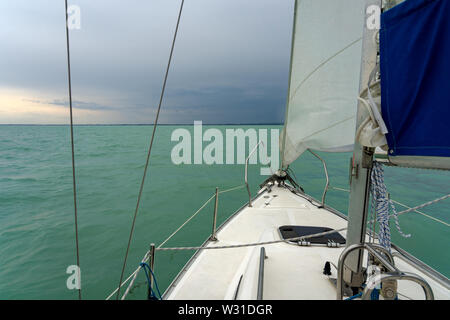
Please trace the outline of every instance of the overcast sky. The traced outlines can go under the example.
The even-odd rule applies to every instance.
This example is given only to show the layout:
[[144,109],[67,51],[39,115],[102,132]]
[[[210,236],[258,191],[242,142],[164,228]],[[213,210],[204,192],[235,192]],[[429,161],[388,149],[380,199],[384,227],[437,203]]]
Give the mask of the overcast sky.
[[[283,121],[286,101],[294,0],[186,0],[161,115],[161,123],[191,123],[195,120],[201,120],[205,123],[278,123]],[[69,0],[69,5],[78,5],[81,10],[81,29],[70,31],[71,43],[72,77],[75,123],[153,123],[181,0]],[[1,0],[0,8],[0,123],[68,123],[68,98],[65,35],[64,0]]]

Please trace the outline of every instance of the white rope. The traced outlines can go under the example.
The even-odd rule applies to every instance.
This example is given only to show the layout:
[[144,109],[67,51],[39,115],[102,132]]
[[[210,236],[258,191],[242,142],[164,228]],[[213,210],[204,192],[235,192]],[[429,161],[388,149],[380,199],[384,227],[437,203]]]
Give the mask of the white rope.
[[245,187],[245,185],[241,185],[239,186],[222,191],[219,191],[219,194],[225,193],[236,190],[240,189]]
[[340,191],[342,191],[350,193],[350,190],[336,187],[330,186],[329,187],[330,189],[334,189]]
[[214,194],[190,217],[178,228],[165,240],[160,244],[158,248],[163,246],[166,243],[180,230],[189,222],[205,207],[215,196],[215,194]]
[[[389,199],[384,181],[384,170],[382,165],[378,162],[374,162],[371,177],[371,187],[370,189],[372,197],[372,211],[374,212],[376,221],[379,223],[379,230],[378,237],[380,244],[387,249],[390,250],[391,246],[391,236],[389,224],[390,217],[393,217],[398,231],[403,237],[408,238],[412,235],[408,234],[404,234],[401,229],[399,224],[397,211],[391,199]],[[389,215],[391,209],[393,214]]]
[[450,194],[449,194],[442,197],[425,203],[418,206],[412,208],[405,205],[396,201],[392,200],[390,201],[397,203],[402,206],[408,208],[407,210],[402,211],[397,214],[400,215],[413,211],[418,213],[424,216],[434,220],[447,226],[450,226],[450,224],[426,214],[417,210],[422,208],[433,204],[439,202],[448,198],[450,198]]
[[[124,300],[126,296],[127,296],[133,285],[138,275],[141,268],[140,266],[139,268],[137,268],[133,274],[134,274],[133,278],[130,283],[121,299],[122,300]],[[147,252],[144,256],[144,257],[141,262],[142,263],[146,263],[148,259],[149,255],[149,251],[147,251]]]
[[325,232],[308,235],[304,236],[285,239],[262,242],[252,243],[233,245],[218,246],[204,247],[200,246],[194,247],[179,247],[159,248],[155,250],[162,251],[167,251],[190,250],[203,250],[226,249],[230,249],[247,247],[265,245],[269,245],[273,244],[284,243],[292,241],[301,241],[310,238],[322,236],[331,234],[336,233],[347,230],[347,227],[339,229],[327,231]]
[[[120,287],[121,287],[129,281],[133,276],[134,275],[138,272],[139,272],[140,268],[140,267],[136,269],[127,279],[123,281]],[[109,300],[119,289],[120,288],[116,288],[106,299],[107,300]]]

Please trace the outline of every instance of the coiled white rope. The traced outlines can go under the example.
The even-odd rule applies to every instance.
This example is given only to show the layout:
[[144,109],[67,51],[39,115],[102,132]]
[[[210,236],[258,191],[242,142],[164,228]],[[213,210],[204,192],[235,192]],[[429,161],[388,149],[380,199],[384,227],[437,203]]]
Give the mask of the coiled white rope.
[[[371,186],[370,190],[372,197],[372,212],[376,214],[375,218],[379,225],[378,237],[380,244],[387,249],[390,250],[391,246],[391,236],[389,222],[390,218],[393,217],[398,231],[404,238],[408,238],[412,235],[403,233],[400,227],[398,219],[398,214],[392,201],[389,197],[384,182],[384,170],[382,165],[378,162],[374,162],[371,177]],[[390,210],[394,213],[390,216]]]

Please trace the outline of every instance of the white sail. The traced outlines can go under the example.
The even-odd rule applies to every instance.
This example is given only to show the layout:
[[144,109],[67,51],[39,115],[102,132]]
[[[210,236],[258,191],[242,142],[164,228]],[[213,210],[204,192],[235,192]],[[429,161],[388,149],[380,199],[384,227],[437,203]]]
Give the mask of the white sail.
[[291,70],[285,124],[281,138],[281,151],[283,168],[287,166],[294,161],[307,149],[332,152],[343,152],[352,151],[355,137],[357,102],[359,86],[362,45],[362,27],[365,15],[364,1],[358,0],[304,0],[296,2],[296,13],[294,21],[294,27],[291,62]]

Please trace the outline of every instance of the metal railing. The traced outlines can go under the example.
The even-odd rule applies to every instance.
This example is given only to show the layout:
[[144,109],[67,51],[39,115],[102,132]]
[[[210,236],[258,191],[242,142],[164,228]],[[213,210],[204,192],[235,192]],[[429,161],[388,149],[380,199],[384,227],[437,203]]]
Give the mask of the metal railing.
[[258,279],[257,296],[257,300],[263,300],[263,296],[264,278],[264,262],[266,258],[265,249],[264,247],[261,247],[260,251],[260,255],[259,274]]
[[[379,275],[380,276],[371,287],[367,286],[363,292],[362,299],[369,299],[372,292],[375,287],[382,282],[390,280],[406,280],[413,281],[421,285],[425,293],[426,300],[434,300],[434,296],[431,287],[424,279],[417,275],[410,273],[406,273],[402,272],[395,267],[393,255],[389,251],[380,245],[364,243],[365,244],[358,244],[352,245],[343,250],[339,259],[338,266],[337,289],[337,300],[342,300],[343,296],[343,284],[344,264],[346,259],[351,252],[361,249],[365,249],[385,267],[390,272]],[[378,252],[381,251],[385,256],[382,255]]]
[[[263,141],[260,141],[251,151],[246,159],[245,164],[245,171],[244,176],[245,184],[247,188],[249,199],[249,207],[252,207],[251,199],[251,195],[250,188],[248,182],[248,166],[249,160],[250,158],[257,149],[260,144],[264,145]],[[324,170],[326,177],[326,184],[323,192],[322,197],[321,203],[323,208],[325,205],[325,200],[327,192],[328,191],[330,182],[326,163],[321,157],[311,150],[309,148],[308,151],[321,161],[323,165]]]
[[250,188],[248,182],[248,166],[249,160],[250,158],[257,149],[260,144],[264,145],[263,141],[261,140],[253,149],[249,154],[245,162],[245,171],[244,175],[245,185],[246,185],[249,197],[249,207],[252,207],[251,200],[251,195]]
[[212,233],[210,239],[212,241],[217,241],[216,232],[217,213],[218,209],[218,203],[219,189],[220,188],[216,187],[215,198],[214,213],[213,218],[213,222]]
[[372,286],[367,286],[364,290],[362,296],[362,300],[369,300],[372,292],[377,286],[383,282],[391,280],[406,280],[415,282],[423,288],[425,295],[426,300],[434,300],[434,295],[432,290],[429,284],[421,277],[417,275],[412,273],[398,272],[387,273],[381,274],[379,278],[376,279]]
[[150,290],[153,290],[154,278],[154,272],[155,256],[156,248],[154,243],[153,242],[150,246],[149,263],[149,264],[151,271],[149,276],[150,278]]
[[438,283],[443,286],[448,290],[450,290],[450,282],[448,278],[435,270],[420,260],[394,244],[392,244],[392,248],[399,252],[393,252],[393,256],[402,260],[407,263],[411,264],[420,271]]
[[326,206],[325,205],[325,200],[326,196],[329,186],[329,177],[327,168],[326,163],[321,157],[312,151],[313,150],[308,149],[308,151],[321,161],[323,165],[325,174],[326,176],[326,183],[322,196],[322,207]]

